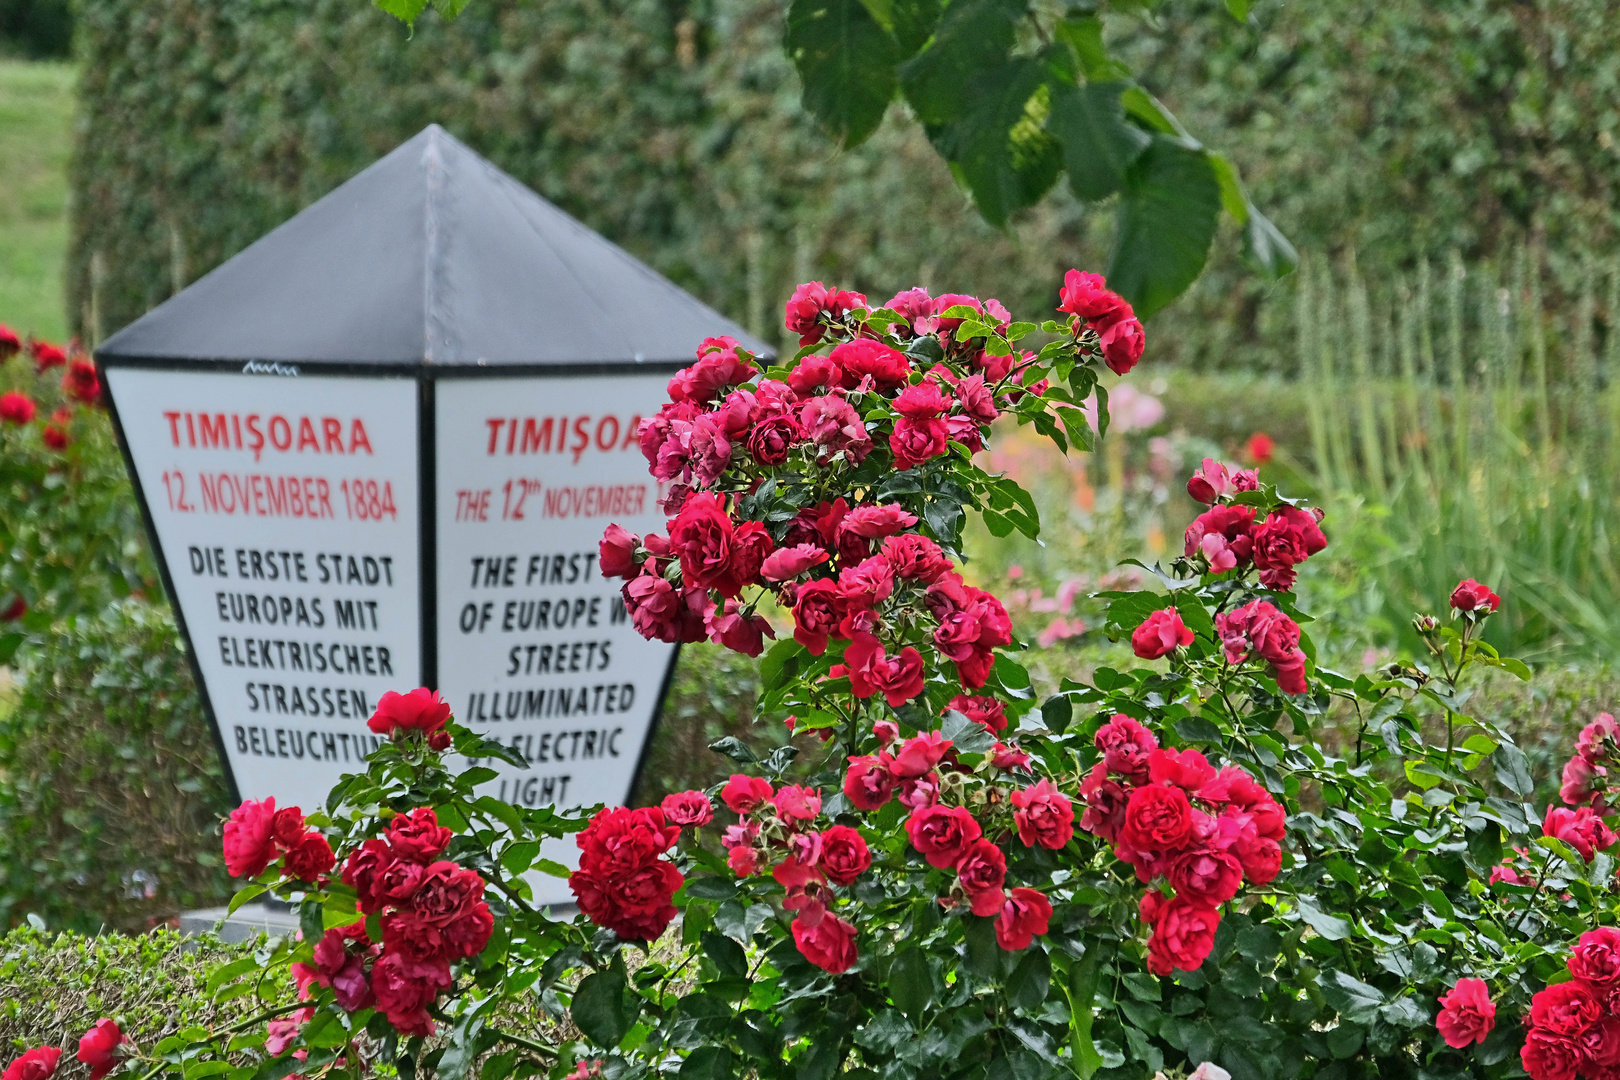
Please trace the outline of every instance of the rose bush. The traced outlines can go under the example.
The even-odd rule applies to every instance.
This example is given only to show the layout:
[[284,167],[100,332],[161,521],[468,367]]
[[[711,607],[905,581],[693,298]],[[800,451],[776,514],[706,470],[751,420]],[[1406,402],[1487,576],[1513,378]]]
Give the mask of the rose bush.
[[[1526,760],[1507,733],[1467,715],[1469,673],[1481,665],[1528,673],[1479,639],[1497,597],[1473,580],[1458,585],[1449,616],[1415,619],[1427,656],[1353,677],[1320,667],[1292,591],[1299,567],[1327,545],[1320,514],[1281,495],[1254,472],[1205,461],[1187,488],[1205,506],[1170,565],[1138,568],[1158,589],[1102,594],[1109,629],[1149,666],[1098,670],[1037,703],[1001,602],[963,577],[962,526],[972,511],[996,533],[1039,532],[1029,496],[974,463],[1000,414],[1034,426],[1065,449],[1094,439],[1080,409],[1102,366],[1127,372],[1141,355],[1142,329],[1100,278],[1071,272],[1039,351],[1018,348],[1035,331],[990,300],[907,291],[884,305],[812,282],[786,311],[801,352],[774,367],[717,338],[670,381],[670,402],[639,434],[670,519],[667,534],[639,537],[610,525],[600,555],[640,633],[667,641],[711,640],[762,659],[759,720],[787,725],[794,739],[762,759],[736,738],[714,744],[739,770],[710,790],[672,793],[656,808],[525,812],[474,792],[494,772],[445,764],[509,753],[456,724],[428,689],[388,698],[370,724],[390,739],[315,812],[246,803],[226,826],[226,862],[251,882],[237,902],[271,889],[299,904],[303,935],[271,950],[302,996],[229,1031],[191,1031],[148,1050],[88,1034],[90,1054],[135,1059],[148,1075],[231,1070],[231,1080],[353,1075],[388,1064],[404,1075],[602,1077],[958,1077],[1201,1078],[1487,1076],[1609,1080],[1620,1059],[1620,951],[1607,774],[1620,760],[1619,725],[1601,715],[1582,733],[1564,777],[1564,807],[1534,808]],[[571,1028],[556,1046],[502,1031],[494,1018],[501,1003],[531,995]],[[583,918],[559,923],[530,903],[532,873],[566,874]],[[575,871],[540,858],[540,841],[575,834]],[[221,993],[250,993],[264,964],[216,973]],[[1353,719],[1344,746],[1314,737],[1331,710]]]

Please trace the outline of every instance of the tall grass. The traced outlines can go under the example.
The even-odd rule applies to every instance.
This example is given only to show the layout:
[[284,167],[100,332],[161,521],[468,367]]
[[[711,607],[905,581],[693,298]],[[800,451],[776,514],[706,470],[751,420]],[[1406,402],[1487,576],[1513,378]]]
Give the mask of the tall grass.
[[1341,528],[1339,557],[1354,560],[1356,572],[1378,579],[1395,626],[1412,610],[1432,609],[1461,576],[1484,580],[1504,596],[1502,616],[1490,622],[1497,644],[1531,656],[1607,659],[1620,651],[1620,573],[1610,532],[1620,510],[1620,265],[1584,261],[1559,286],[1560,303],[1550,306],[1545,262],[1533,248],[1519,248],[1497,262],[1466,267],[1454,256],[1437,266],[1425,263],[1410,274],[1369,282],[1351,259],[1338,266],[1308,263],[1298,276],[1296,325],[1317,484],[1335,505]]

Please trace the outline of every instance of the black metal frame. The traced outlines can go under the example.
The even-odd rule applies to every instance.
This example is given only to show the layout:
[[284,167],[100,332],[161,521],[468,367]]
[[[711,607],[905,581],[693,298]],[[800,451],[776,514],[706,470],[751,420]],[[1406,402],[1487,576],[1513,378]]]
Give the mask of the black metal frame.
[[[488,364],[432,368],[419,363],[367,363],[348,361],[282,361],[231,359],[176,359],[126,356],[96,352],[94,356],[118,446],[130,478],[176,624],[184,640],[188,660],[233,802],[239,802],[241,796],[224,738],[177,593],[148,502],[107,377],[108,367],[252,375],[244,370],[248,365],[277,363],[298,369],[297,376],[262,374],[264,378],[300,377],[306,374],[319,377],[409,378],[417,383],[418,431],[418,551],[420,586],[420,665],[423,685],[434,687],[438,682],[436,446],[436,386],[441,379],[515,378],[552,378],[673,373],[686,366],[686,361],[657,361],[637,363],[585,361],[568,365]],[[659,728],[680,653],[678,644],[671,654],[625,798],[632,801],[639,788],[651,743]]]

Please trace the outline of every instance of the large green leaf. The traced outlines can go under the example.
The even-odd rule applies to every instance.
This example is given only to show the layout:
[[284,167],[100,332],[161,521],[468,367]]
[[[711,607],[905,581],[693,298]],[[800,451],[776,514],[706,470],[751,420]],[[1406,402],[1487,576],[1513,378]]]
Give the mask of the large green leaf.
[[941,0],[862,0],[866,8],[885,31],[891,33],[900,47],[904,59],[916,54],[927,42],[939,20],[942,8]]
[[803,105],[828,131],[851,146],[864,140],[879,125],[897,87],[897,68],[903,56],[898,42],[875,19],[862,0],[794,0],[788,10],[785,47],[801,79]]
[[1173,301],[1202,271],[1222,207],[1220,187],[1207,152],[1189,149],[1177,139],[1157,135],[1128,171],[1124,183],[1114,250],[1107,273],[1109,285],[1132,303],[1140,317],[1147,317]]
[[899,78],[907,100],[924,124],[941,125],[956,121],[965,114],[985,90],[980,81],[984,72],[1002,67],[1008,60],[1015,38],[1015,27],[1026,11],[1025,0],[955,0],[948,7],[929,46],[902,66]]
[[1085,202],[1098,202],[1120,189],[1125,180],[1126,171],[1141,155],[1152,140],[1149,134],[1126,120],[1120,97],[1123,86],[1118,83],[1091,83],[1084,87],[1065,85],[1053,88],[1048,128],[1062,143],[1064,161],[1074,193]]
[[574,995],[571,1007],[571,1017],[575,1025],[595,1044],[605,1049],[615,1048],[629,1030],[639,1010],[639,1003],[626,993],[627,980],[620,964],[586,976],[580,983]]
[[1035,59],[1020,58],[981,72],[972,80],[974,92],[956,120],[928,128],[931,140],[972,194],[982,216],[993,225],[1002,225],[1014,211],[1034,204],[1053,186],[1062,170],[1061,148],[1044,128],[1045,113],[1049,105],[1045,66]]

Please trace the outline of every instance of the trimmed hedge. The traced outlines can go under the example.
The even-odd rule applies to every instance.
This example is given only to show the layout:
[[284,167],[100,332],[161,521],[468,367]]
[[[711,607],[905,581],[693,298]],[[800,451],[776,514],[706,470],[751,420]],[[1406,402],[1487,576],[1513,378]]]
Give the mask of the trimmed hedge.
[[174,622],[166,608],[130,601],[111,605],[100,615],[65,618],[25,653],[27,661],[16,702],[0,718],[0,926],[18,923],[26,913],[41,917],[52,927],[82,929],[144,929],[181,909],[221,902],[231,892],[219,852],[221,816],[229,810],[220,762],[197,697]]

